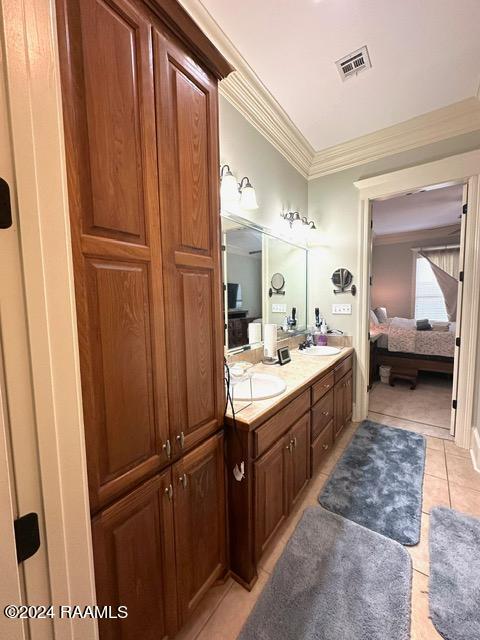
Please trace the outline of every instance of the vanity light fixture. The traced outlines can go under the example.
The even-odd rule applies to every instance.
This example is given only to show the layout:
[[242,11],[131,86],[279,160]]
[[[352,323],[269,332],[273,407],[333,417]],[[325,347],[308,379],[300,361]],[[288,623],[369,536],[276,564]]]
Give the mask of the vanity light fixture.
[[288,222],[291,228],[293,228],[294,223],[299,222],[304,226],[312,230],[316,230],[316,226],[313,220],[308,220],[307,216],[301,216],[299,212],[295,211],[296,212],[288,212],[280,214],[283,219]]
[[255,191],[249,180],[249,178],[244,176],[239,184],[240,200],[240,204],[243,209],[248,210],[254,210],[258,208]]
[[240,183],[237,183],[237,179],[232,173],[228,164],[224,164],[221,168],[220,174],[221,182],[220,192],[222,201],[226,203],[240,203],[241,208],[248,210],[254,210],[258,208],[255,191],[247,176],[243,177]]
[[220,192],[222,201],[227,202],[233,202],[238,201],[238,188],[237,181],[235,177],[231,172],[229,165],[225,163],[221,168],[220,176],[221,180]]

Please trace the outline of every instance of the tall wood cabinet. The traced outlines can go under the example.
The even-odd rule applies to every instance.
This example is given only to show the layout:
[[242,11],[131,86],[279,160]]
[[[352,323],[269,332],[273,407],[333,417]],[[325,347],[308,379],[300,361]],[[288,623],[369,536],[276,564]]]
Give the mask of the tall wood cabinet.
[[89,486],[98,601],[129,605],[128,622],[103,624],[102,638],[161,638],[171,636],[210,584],[226,571],[225,486],[221,427],[223,423],[223,322],[221,312],[217,82],[232,69],[175,0],[57,0],[69,196]]

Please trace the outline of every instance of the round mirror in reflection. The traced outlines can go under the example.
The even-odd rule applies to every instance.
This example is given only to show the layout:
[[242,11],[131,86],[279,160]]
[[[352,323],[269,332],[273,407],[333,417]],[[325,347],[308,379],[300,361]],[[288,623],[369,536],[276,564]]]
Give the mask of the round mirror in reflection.
[[285,284],[285,280],[284,276],[280,273],[276,272],[278,273],[273,274],[272,278],[271,279],[271,285],[274,290],[278,292],[282,290]]

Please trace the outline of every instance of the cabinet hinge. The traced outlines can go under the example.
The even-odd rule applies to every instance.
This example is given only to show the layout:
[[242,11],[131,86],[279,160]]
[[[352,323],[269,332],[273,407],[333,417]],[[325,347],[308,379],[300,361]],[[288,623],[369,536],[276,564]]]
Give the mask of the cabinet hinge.
[[10,191],[8,183],[2,178],[0,178],[0,229],[6,229],[12,226],[11,200],[10,197]]
[[221,251],[226,251],[226,245],[223,245],[222,243],[221,247]]
[[455,340],[455,345],[458,347],[460,347],[461,343],[461,338],[459,337],[458,336]]
[[457,401],[455,398],[452,402],[452,407],[455,411],[457,408]]
[[17,560],[18,563],[22,562],[33,556],[38,550],[40,546],[40,537],[38,519],[38,515],[35,513],[28,513],[14,521],[14,528],[16,548]]
[[464,215],[466,215],[468,210],[468,203],[465,203],[463,206],[463,207],[462,211]]
[[373,229],[373,218],[371,218],[370,223],[370,228]]
[[463,282],[464,280],[464,271],[460,271],[459,276],[459,282]]
[[373,276],[371,275],[369,279],[369,283],[371,287],[373,284]]

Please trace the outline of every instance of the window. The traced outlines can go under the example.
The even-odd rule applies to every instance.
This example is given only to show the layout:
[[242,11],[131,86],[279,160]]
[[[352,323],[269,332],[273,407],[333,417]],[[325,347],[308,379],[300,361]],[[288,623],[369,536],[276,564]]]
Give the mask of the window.
[[440,321],[448,321],[448,317],[445,305],[444,297],[438,284],[430,264],[426,258],[419,256],[416,261],[416,277],[415,300],[415,319],[425,319]]

